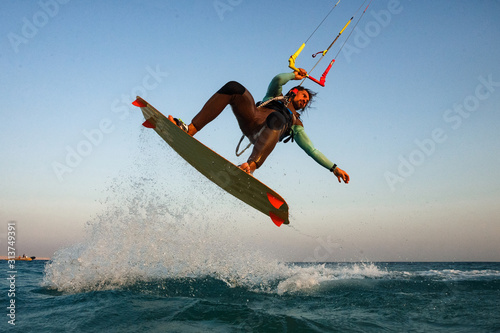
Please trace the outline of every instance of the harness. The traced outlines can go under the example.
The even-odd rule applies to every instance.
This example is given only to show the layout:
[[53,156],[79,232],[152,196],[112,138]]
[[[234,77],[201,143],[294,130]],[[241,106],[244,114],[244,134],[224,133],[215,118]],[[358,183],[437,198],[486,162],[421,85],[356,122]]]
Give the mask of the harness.
[[[281,96],[275,97],[264,102],[261,101],[256,103],[257,108],[265,107],[273,110],[283,116],[285,120],[281,135],[278,142],[282,142],[286,143],[291,140],[293,141],[293,134],[292,127],[294,123],[295,117],[291,110],[287,106],[292,98],[296,95],[296,91],[292,91],[289,95],[285,96]],[[242,151],[238,153],[239,148],[241,143],[245,137],[243,134],[236,148],[236,156],[239,156],[245,152],[253,143],[249,143]],[[255,135],[259,136],[264,128]],[[300,117],[297,113],[297,115],[300,120]],[[274,113],[272,113],[268,117],[268,118]]]

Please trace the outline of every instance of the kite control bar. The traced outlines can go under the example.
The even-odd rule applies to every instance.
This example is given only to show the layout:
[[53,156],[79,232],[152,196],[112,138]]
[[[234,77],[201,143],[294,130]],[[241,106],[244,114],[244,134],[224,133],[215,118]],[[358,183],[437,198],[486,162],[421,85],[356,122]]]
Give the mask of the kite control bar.
[[[365,13],[372,1],[373,0],[369,0],[368,4],[361,15],[351,32],[337,54],[329,64],[323,73],[319,80],[307,74],[306,77],[318,84],[324,87],[325,85],[326,77],[335,61],[336,58],[349,38],[359,22]],[[309,40],[319,27],[338,4],[341,1],[339,0],[332,9],[309,37],[289,59],[289,68],[295,71],[300,72],[300,70],[296,67],[295,63],[297,58],[304,48],[308,40]],[[318,52],[312,55],[313,58],[320,54],[321,56],[313,67],[309,72],[310,74],[319,63],[335,43],[339,38],[352,21],[356,15],[355,13],[348,21],[341,30],[335,38],[328,48],[323,51]],[[364,0],[363,4],[359,7],[356,13],[361,9],[368,0]]]
[[[351,22],[353,18],[352,16],[336,37],[327,49],[313,54],[313,57],[315,57],[319,54],[322,54],[321,58],[318,61],[311,71],[312,71],[327,53],[335,43],[341,35]],[[320,81],[308,75],[307,77],[318,84],[324,87],[325,83],[326,77],[336,59],[333,59],[328,66],[321,76]],[[295,65],[295,61],[305,46],[304,42],[300,47],[289,59],[289,67],[295,71],[299,71]]]
[[[295,61],[298,56],[301,52],[305,46],[304,42],[299,49],[289,58],[289,68],[290,68],[295,71],[300,72],[300,71],[295,65]],[[326,76],[332,65],[335,60],[333,60],[330,64],[327,69],[323,74],[320,80],[318,80],[314,78],[309,75],[306,75],[306,77],[324,87],[325,83]],[[326,51],[322,51],[325,52],[326,54]]]

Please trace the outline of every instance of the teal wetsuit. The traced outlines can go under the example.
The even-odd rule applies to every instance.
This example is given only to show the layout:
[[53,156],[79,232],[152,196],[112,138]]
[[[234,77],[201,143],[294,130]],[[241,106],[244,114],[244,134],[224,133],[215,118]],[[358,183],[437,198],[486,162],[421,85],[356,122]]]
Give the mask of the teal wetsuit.
[[[293,125],[291,128],[293,137],[295,142],[311,157],[318,163],[324,167],[330,170],[334,165],[326,156],[317,149],[316,149],[306,133],[303,126],[299,125]],[[282,87],[289,81],[295,78],[295,73],[283,73],[275,76],[272,80],[268,87],[267,93],[263,100],[266,101],[272,98],[277,97],[282,95]]]

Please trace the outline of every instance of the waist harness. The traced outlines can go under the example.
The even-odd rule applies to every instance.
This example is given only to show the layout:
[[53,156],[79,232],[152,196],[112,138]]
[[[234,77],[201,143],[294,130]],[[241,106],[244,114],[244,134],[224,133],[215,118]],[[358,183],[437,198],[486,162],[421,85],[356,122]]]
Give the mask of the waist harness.
[[[286,105],[285,103],[287,100],[284,96],[279,96],[264,102],[260,101],[256,103],[256,108],[265,107],[271,109],[275,111],[268,115],[266,119],[266,126],[274,130],[281,130],[279,141],[286,143],[291,140],[293,141],[293,134],[292,127],[294,123],[294,115]],[[240,152],[238,152],[240,145],[245,137],[243,134],[236,148],[236,156],[240,156],[244,152],[251,146],[251,142]]]
[[284,140],[285,143],[292,139],[293,142],[293,134],[291,130],[294,122],[294,116],[290,109],[288,108],[282,100],[273,99],[267,102],[258,102],[256,107],[265,107],[271,109],[275,111],[268,116],[266,120],[266,125],[270,128],[274,130],[280,130],[281,132],[279,140],[280,142]]

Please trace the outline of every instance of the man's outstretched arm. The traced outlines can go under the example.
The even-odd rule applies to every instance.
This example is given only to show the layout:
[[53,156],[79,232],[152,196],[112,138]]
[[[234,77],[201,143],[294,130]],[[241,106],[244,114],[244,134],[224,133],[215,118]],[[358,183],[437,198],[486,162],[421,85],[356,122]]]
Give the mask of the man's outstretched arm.
[[332,162],[322,153],[317,149],[314,146],[312,142],[307,135],[303,127],[304,126],[294,125],[292,128],[294,139],[301,148],[319,164],[333,172],[336,177],[337,177],[339,182],[343,181],[347,184],[350,179],[349,175],[344,171],[338,167]]

